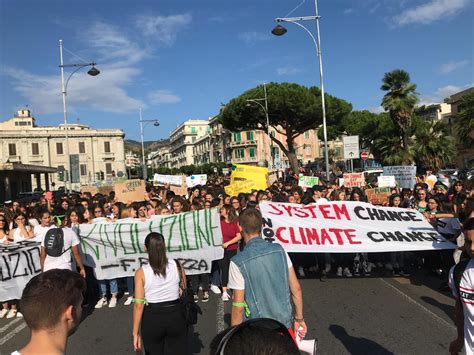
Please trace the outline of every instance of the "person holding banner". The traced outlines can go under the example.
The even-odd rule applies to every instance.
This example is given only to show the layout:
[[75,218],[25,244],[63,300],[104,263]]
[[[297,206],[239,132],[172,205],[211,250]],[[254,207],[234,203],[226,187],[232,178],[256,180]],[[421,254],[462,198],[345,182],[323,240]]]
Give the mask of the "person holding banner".
[[13,221],[12,228],[9,232],[9,237],[13,242],[17,242],[25,240],[34,238],[34,233],[32,228],[29,224],[25,214],[20,212],[14,215]]
[[135,293],[133,313],[133,328],[132,332],[134,351],[142,351],[142,340],[145,354],[170,354],[183,355],[187,353],[187,326],[180,308],[180,280],[183,279],[183,289],[186,289],[184,271],[180,276],[180,268],[177,261],[167,257],[164,236],[154,231],[145,237],[145,248],[148,254],[149,263],[138,269],[135,273]]
[[[9,239],[8,232],[8,223],[6,218],[4,215],[0,215],[0,244],[4,244],[5,245],[11,243]],[[0,318],[2,318],[9,314],[10,311],[8,302],[2,302],[2,309],[0,312]],[[14,305],[15,308],[15,313],[16,311],[16,304],[12,304],[12,310]],[[15,315],[13,311],[12,312],[10,319],[11,318]],[[1,301],[5,301],[7,300],[3,300]]]

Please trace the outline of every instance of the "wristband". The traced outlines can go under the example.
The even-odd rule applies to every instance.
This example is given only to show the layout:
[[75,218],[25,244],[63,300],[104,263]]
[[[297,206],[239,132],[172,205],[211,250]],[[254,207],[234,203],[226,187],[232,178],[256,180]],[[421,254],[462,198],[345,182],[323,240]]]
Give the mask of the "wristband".
[[237,302],[233,302],[232,305],[232,306],[237,307],[244,308],[245,312],[245,316],[248,318],[250,315],[250,310],[246,302],[240,302],[242,303]]
[[145,299],[143,299],[133,298],[132,302],[139,304],[141,304],[148,305],[148,301]]

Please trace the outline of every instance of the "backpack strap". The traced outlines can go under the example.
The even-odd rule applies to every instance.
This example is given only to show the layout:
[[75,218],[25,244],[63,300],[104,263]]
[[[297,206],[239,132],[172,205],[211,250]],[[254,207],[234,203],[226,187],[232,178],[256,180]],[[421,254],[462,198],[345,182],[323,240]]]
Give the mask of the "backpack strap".
[[463,259],[454,267],[453,274],[453,279],[457,294],[458,298],[459,300],[460,298],[461,291],[460,289],[460,285],[463,274],[467,266],[471,259],[470,258],[468,259]]
[[185,274],[183,269],[179,262],[175,259],[174,260],[176,264],[179,276],[180,282],[180,288],[182,292],[186,289],[185,282]]

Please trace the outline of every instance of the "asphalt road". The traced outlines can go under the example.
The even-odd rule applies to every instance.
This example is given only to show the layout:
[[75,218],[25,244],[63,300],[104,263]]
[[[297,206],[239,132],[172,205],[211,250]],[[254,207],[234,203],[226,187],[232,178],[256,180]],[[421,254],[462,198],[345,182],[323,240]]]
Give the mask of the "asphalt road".
[[[454,301],[448,293],[441,293],[437,289],[441,281],[425,276],[422,271],[408,278],[377,277],[344,279],[331,278],[322,283],[319,279],[300,279],[304,294],[305,318],[309,327],[307,338],[318,338],[318,354],[448,354],[449,343],[456,335],[452,317]],[[67,354],[132,354],[131,332],[132,326],[132,308],[121,305],[114,309],[106,308],[95,310],[84,319],[76,333],[70,337]],[[228,326],[230,318],[230,303],[224,303],[216,296],[212,294],[209,303],[200,303],[204,313],[197,326],[190,330],[189,347],[192,354],[207,354],[209,345],[218,330]],[[29,333],[22,319],[0,319],[0,354],[7,354],[18,349],[28,341]]]

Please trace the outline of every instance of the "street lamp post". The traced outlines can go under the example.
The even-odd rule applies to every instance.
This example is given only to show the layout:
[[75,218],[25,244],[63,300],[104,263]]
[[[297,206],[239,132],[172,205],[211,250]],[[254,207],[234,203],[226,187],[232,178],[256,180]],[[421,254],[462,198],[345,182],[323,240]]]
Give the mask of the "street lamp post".
[[[158,127],[160,125],[159,121],[155,119],[149,120],[143,120],[142,117],[142,110],[140,107],[140,121],[139,119],[141,136],[142,156],[142,171],[143,179],[145,180],[148,178],[147,173],[147,169],[145,156],[144,143],[144,127],[145,127],[147,123],[153,122],[154,126]],[[145,123],[145,124],[142,123],[146,122]]]
[[[269,149],[270,149],[269,153],[267,153],[267,162],[271,164],[272,168],[274,163],[273,160],[272,152],[271,150],[273,145],[272,142],[270,135],[270,128],[268,110],[268,99],[267,95],[266,84],[265,83],[263,84],[264,90],[264,98],[255,99],[251,99],[245,100],[250,103],[251,102],[259,105],[263,110],[266,116],[267,134],[268,138],[270,141]],[[264,105],[259,101],[262,101],[266,104]],[[266,147],[264,151],[267,151]]]
[[[96,63],[94,62],[90,63],[68,64],[64,64],[63,59],[63,41],[59,39],[60,55],[60,61],[61,79],[62,95],[63,105],[64,125],[66,145],[66,160],[67,173],[66,177],[67,181],[66,194],[71,190],[71,169],[69,151],[69,140],[67,118],[67,88],[69,81],[73,75],[79,70],[85,67],[91,66],[92,67],[87,73],[92,76],[97,76],[101,72],[95,67]],[[64,67],[72,67],[77,68],[72,71],[65,82],[64,77]]]
[[[317,0],[315,0],[315,16],[292,17],[286,18],[276,18],[275,22],[279,23],[284,22],[293,23],[298,26],[302,28],[309,34],[313,41],[316,47],[317,55],[319,59],[319,65],[320,83],[322,107],[323,121],[323,129],[325,153],[325,157],[326,175],[329,182],[330,177],[327,135],[326,112],[324,92],[323,69],[322,56],[320,38],[320,23],[319,25],[320,17],[318,14],[318,7]],[[316,20],[316,30],[317,34],[316,39],[308,28],[298,22],[302,21],[306,21],[307,20]],[[278,36],[282,36],[287,32],[286,28],[280,25],[278,25],[272,30],[272,34]]]

